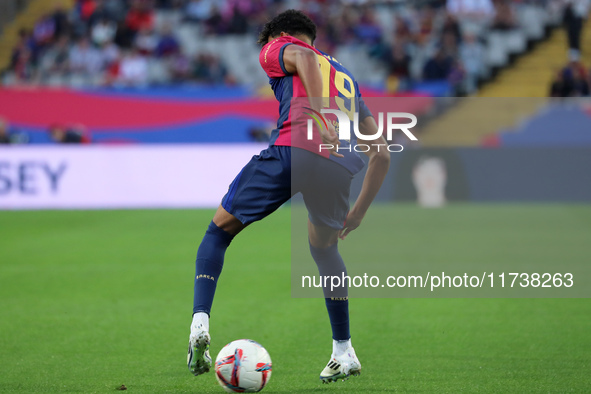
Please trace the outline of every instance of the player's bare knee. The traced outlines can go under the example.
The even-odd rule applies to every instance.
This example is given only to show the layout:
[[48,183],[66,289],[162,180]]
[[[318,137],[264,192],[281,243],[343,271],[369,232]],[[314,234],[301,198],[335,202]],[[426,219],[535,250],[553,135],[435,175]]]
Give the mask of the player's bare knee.
[[224,231],[232,235],[236,235],[246,226],[234,216],[226,211],[222,206],[219,206],[213,219],[214,224]]
[[308,224],[309,241],[312,246],[319,249],[325,249],[333,246],[338,243],[338,230],[327,227],[314,225],[313,223],[309,221]]
[[335,231],[335,233],[330,235],[326,234],[319,236],[318,233],[312,233],[314,232],[309,233],[309,241],[311,246],[318,249],[326,249],[335,245],[338,243],[338,232]]
[[309,238],[310,244],[314,247],[320,249],[325,249],[333,246],[337,244],[338,242],[338,236],[337,236],[325,239],[315,239],[312,237]]

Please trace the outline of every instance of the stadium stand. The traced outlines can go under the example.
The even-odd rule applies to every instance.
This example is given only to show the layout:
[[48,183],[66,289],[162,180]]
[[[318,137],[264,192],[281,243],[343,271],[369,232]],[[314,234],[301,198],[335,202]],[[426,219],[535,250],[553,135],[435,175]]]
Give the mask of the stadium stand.
[[[276,108],[264,73],[258,63],[257,32],[268,17],[286,8],[300,8],[310,14],[319,26],[317,46],[331,53],[357,77],[366,96],[454,97],[467,95],[485,97],[543,97],[548,95],[552,79],[567,60],[566,34],[560,27],[566,0],[465,0],[371,1],[221,0],[31,0],[26,8],[5,30],[0,43],[0,65],[5,65],[1,80],[4,87],[36,86],[40,101],[61,99],[60,108],[88,99],[90,106],[111,105],[109,98],[132,108],[148,99],[155,105],[182,102],[192,107],[194,117],[177,120],[163,114],[150,125],[139,118],[105,126],[92,117],[75,116],[71,119],[52,119],[63,124],[82,123],[92,131],[93,141],[122,142],[212,142],[199,131],[212,126],[242,130],[237,135],[224,134],[225,142],[249,141],[255,130],[266,127],[272,119]],[[509,100],[501,103],[503,116],[496,116],[483,100],[465,100],[454,106],[444,105],[446,112],[422,130],[422,145],[478,145],[489,132],[509,127],[524,114],[531,114],[542,102],[522,100],[517,108]],[[23,122],[26,118],[13,104],[34,98],[7,91],[0,93],[5,116],[10,122],[31,133],[30,142],[48,142],[45,130],[50,124]],[[254,97],[260,97],[268,111],[254,116],[240,109],[222,111],[224,119],[212,117],[205,102],[220,99],[230,108],[241,108]],[[458,119],[475,121],[480,126],[474,131],[454,127]],[[70,92],[54,92],[43,87],[75,88]],[[151,129],[145,133],[134,130],[140,124]],[[584,41],[591,37],[588,25],[583,34]],[[40,110],[35,119],[51,118]],[[588,80],[588,71],[583,68],[582,76]]]
[[[564,10],[559,2],[554,2],[547,20],[551,29],[548,38],[534,47],[510,66],[499,72],[493,83],[487,84],[477,93],[477,97],[486,97],[486,100],[466,100],[431,124],[423,131],[421,141],[424,146],[471,146],[484,144],[495,145],[508,141],[513,141],[512,137],[497,138],[496,134],[498,130],[521,130],[520,123],[525,119],[544,109],[548,102],[543,97],[552,96],[588,96],[589,70],[583,65],[591,63],[591,52],[583,51],[581,55],[572,53],[567,44],[567,29],[559,28],[563,23]],[[582,90],[574,90],[573,83],[562,83],[560,91],[555,91],[557,79],[567,81],[578,73],[580,77]],[[591,27],[587,23],[582,34],[582,48],[591,48]],[[568,112],[555,107],[556,121],[546,124],[555,126],[563,123]],[[520,15],[524,26],[533,26],[538,17],[528,12]],[[563,135],[565,142],[578,140],[581,131],[572,133],[574,139]],[[473,128],[460,127],[467,122],[477,126]],[[532,28],[532,40],[541,35],[539,30],[535,36]],[[535,134],[531,131],[525,138]],[[539,126],[544,123],[534,123]],[[521,137],[516,137],[519,142]]]
[[253,87],[265,85],[267,77],[259,70],[255,34],[269,16],[284,8],[301,6],[318,21],[319,31],[317,45],[332,53],[356,75],[360,82],[397,90],[425,91],[437,95],[452,95],[472,93],[480,83],[494,75],[495,71],[508,65],[512,57],[525,51],[529,42],[542,39],[549,24],[557,24],[551,15],[559,15],[543,7],[543,2],[482,1],[489,5],[478,9],[466,9],[465,0],[433,1],[395,2],[348,2],[344,5],[335,1],[311,2],[258,0],[253,2],[196,0],[187,1],[161,0],[114,1],[110,0],[78,0],[67,15],[59,11],[48,13],[45,8],[30,31],[30,22],[21,28],[19,40],[13,51],[10,66],[3,79],[5,85],[24,83],[38,83],[54,86],[95,86],[115,84],[143,86],[193,80],[215,83],[236,83]]
[[25,30],[31,31],[39,19],[45,14],[59,7],[66,9],[71,8],[74,0],[54,0],[50,1],[38,0],[2,0],[2,6],[5,13],[3,16],[7,17],[5,22],[2,26],[3,30],[0,36],[0,70],[3,70],[10,66],[11,57],[15,48],[18,44],[19,40],[19,32]]

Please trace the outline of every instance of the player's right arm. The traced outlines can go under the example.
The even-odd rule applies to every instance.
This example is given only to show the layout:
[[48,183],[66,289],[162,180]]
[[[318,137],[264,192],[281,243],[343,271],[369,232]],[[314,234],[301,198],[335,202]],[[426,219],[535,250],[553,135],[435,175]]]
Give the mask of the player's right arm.
[[[366,154],[369,158],[368,167],[363,182],[361,191],[355,203],[347,216],[345,226],[341,231],[339,235],[341,239],[345,239],[346,236],[360,225],[366,213],[381,187],[389,169],[390,163],[390,154],[386,148],[387,142],[383,136],[381,136],[370,145],[370,149]],[[370,135],[374,135],[378,132],[378,127],[373,116],[367,116],[359,123],[359,131],[363,134]]]
[[312,108],[319,113],[322,108],[322,100],[323,82],[317,55],[313,50],[296,45],[289,45],[284,49],[283,59],[286,70],[291,74],[298,75],[304,86]]
[[[295,45],[288,45],[285,49],[283,55],[283,61],[286,71],[294,75],[298,75],[304,87],[312,109],[320,113],[322,105],[323,80],[318,61],[318,55],[311,49]],[[332,145],[334,148],[331,152],[334,156],[341,157],[344,156],[336,152],[336,148],[339,144],[338,136],[331,122],[327,122],[328,126],[328,130],[321,130],[321,136],[323,143]]]

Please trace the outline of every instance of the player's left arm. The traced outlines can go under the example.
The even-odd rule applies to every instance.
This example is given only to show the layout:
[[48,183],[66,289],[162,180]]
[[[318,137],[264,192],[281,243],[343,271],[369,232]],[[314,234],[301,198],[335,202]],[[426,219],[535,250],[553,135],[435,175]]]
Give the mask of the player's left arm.
[[[366,154],[369,158],[368,168],[363,182],[360,194],[347,216],[344,228],[339,232],[339,237],[344,240],[346,236],[360,225],[366,213],[381,187],[389,169],[390,163],[390,154],[387,148],[387,142],[383,136],[381,136],[370,144],[370,150]],[[373,116],[369,115],[364,118],[359,124],[359,130],[362,134],[371,135],[375,135],[378,131],[378,127]]]

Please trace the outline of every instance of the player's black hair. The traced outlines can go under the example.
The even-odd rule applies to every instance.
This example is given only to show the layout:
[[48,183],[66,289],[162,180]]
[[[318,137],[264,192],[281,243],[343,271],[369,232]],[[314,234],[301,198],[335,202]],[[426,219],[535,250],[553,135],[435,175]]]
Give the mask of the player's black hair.
[[269,38],[279,36],[282,31],[290,35],[305,35],[309,37],[313,43],[316,37],[316,26],[310,18],[302,12],[298,10],[291,9],[281,13],[265,24],[259,35],[257,43],[262,46],[267,45]]

